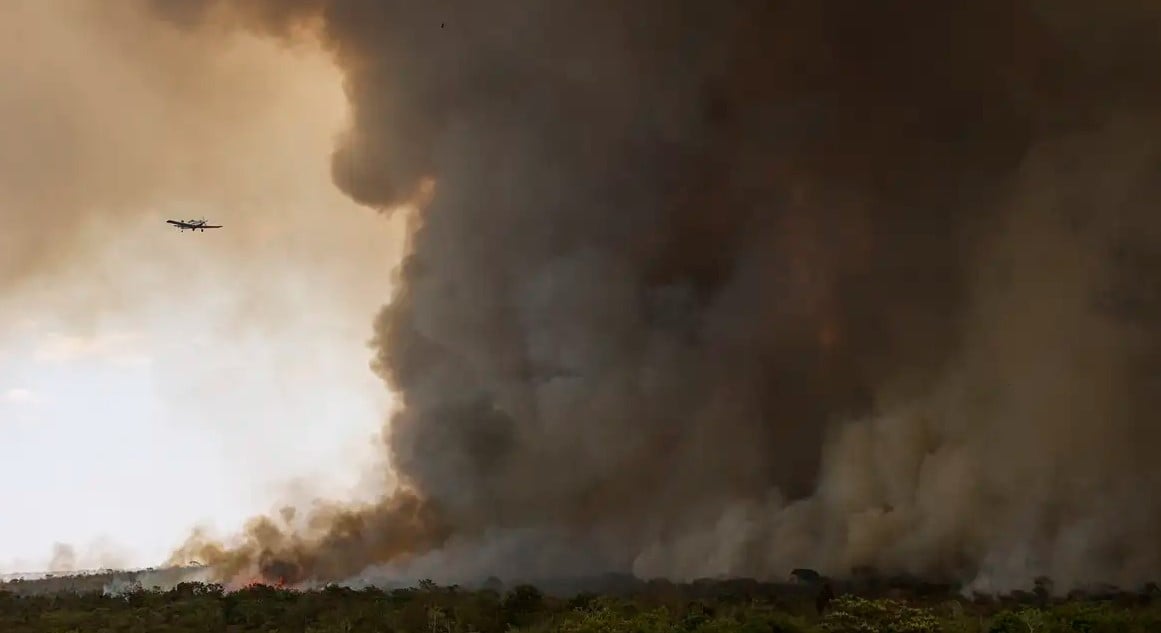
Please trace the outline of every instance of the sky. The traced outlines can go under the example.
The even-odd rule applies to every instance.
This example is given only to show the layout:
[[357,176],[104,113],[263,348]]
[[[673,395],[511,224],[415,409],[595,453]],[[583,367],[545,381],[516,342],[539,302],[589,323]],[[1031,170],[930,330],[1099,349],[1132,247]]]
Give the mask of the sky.
[[[0,15],[0,237],[0,574],[58,567],[147,566],[161,563],[196,525],[231,532],[248,517],[291,500],[323,495],[359,496],[376,457],[375,435],[392,405],[391,395],[369,368],[372,313],[390,297],[389,273],[401,250],[401,222],[356,205],[331,184],[330,153],[348,118],[341,76],[326,55],[308,42],[291,47],[240,32],[225,38],[182,33],[127,2],[5,0]],[[164,219],[204,217],[225,228],[193,234],[174,231]],[[52,557],[66,545],[75,550],[75,561]]]

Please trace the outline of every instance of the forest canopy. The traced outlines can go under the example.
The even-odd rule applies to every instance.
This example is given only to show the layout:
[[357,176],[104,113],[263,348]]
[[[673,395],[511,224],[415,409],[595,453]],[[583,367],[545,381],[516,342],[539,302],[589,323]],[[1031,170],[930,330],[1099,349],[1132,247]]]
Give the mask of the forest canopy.
[[654,580],[602,594],[585,592],[557,596],[528,584],[471,589],[422,581],[418,586],[394,589],[329,586],[321,590],[301,591],[255,584],[233,592],[215,584],[182,583],[168,590],[88,591],[34,593],[26,590],[36,582],[9,582],[0,592],[0,632],[23,633],[83,631],[232,632],[352,633],[356,632],[489,633],[559,631],[571,633],[678,633],[776,633],[979,632],[998,633],[1075,631],[1132,633],[1161,630],[1161,595],[1153,585],[1134,592],[1052,598],[1041,581],[1034,590],[998,597],[967,598],[921,586],[908,588],[882,586],[862,596],[841,591],[830,596],[830,582],[822,578],[820,583],[761,583],[754,581],[701,581],[683,584]]

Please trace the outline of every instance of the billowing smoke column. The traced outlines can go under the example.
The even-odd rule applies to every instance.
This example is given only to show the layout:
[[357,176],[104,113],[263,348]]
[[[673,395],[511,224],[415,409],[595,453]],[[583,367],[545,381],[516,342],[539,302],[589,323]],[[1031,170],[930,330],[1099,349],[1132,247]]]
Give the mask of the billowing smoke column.
[[1161,575],[1161,473],[1153,461],[1161,434],[1158,343],[1161,279],[1159,192],[1161,8],[1141,3],[984,0],[968,3],[810,1],[426,2],[348,0],[153,1],[162,14],[186,26],[225,18],[284,37],[316,27],[346,74],[355,127],[334,156],[334,179],[351,197],[387,209],[435,179],[434,197],[417,222],[397,295],[375,320],[375,367],[403,401],[385,436],[392,464],[404,486],[378,506],[317,511],[303,528],[263,518],[231,549],[194,541],[185,549],[231,575],[256,566],[266,577],[336,579],[411,569],[425,575],[580,573],[597,569],[679,578],[718,574],[782,577],[795,565],[841,574],[857,565],[963,580],[999,590],[1047,573],[1062,587],[1094,580],[1128,585]]

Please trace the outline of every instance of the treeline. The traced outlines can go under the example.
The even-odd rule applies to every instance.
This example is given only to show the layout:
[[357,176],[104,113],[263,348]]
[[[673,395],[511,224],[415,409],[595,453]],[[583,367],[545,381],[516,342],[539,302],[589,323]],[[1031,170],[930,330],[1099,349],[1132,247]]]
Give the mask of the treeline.
[[126,587],[138,585],[148,588],[174,586],[198,569],[197,567],[171,567],[134,570],[107,570],[93,571],[79,574],[66,572],[30,578],[16,578],[0,583],[0,590],[22,595],[37,594],[82,593],[102,592],[112,587]]
[[845,593],[819,601],[824,586],[776,593],[761,583],[655,583],[623,595],[582,594],[556,598],[531,585],[519,585],[505,591],[438,586],[426,581],[415,587],[396,589],[329,587],[320,591],[299,592],[258,585],[230,593],[218,585],[183,583],[168,591],[135,590],[116,595],[101,592],[21,595],[0,589],[0,630],[4,633],[208,633],[284,632],[305,633],[550,633],[1033,633],[1140,633],[1161,631],[1161,599],[1154,592],[1128,593],[1100,599],[1062,600],[1029,592],[1024,600],[966,600],[948,597],[871,598]]

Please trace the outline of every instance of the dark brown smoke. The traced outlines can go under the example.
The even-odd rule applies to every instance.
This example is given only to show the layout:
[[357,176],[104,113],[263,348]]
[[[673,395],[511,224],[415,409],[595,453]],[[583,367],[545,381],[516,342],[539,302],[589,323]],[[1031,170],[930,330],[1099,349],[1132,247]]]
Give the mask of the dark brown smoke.
[[474,2],[152,0],[160,14],[188,28],[234,23],[292,39],[297,29],[318,29],[346,74],[355,127],[333,156],[334,180],[357,201],[383,209],[405,202],[433,177],[435,194],[416,226],[397,295],[375,320],[375,367],[403,402],[386,433],[392,468],[414,494],[332,516],[318,538],[263,522],[214,560],[227,572],[254,565],[303,578],[340,579],[378,568],[463,573],[463,564],[431,550],[487,552],[507,534],[524,535],[534,554],[514,546],[478,563],[480,573],[568,573],[595,556],[612,567],[675,578],[720,573],[781,577],[798,565],[840,573],[861,564],[1004,587],[1046,573],[1069,582],[1138,582],[1161,573],[1161,504],[1153,450],[1156,444],[1161,217],[1156,211],[1161,9],[1144,4],[980,0],[972,3],[805,1]]
[[246,526],[244,542],[236,548],[228,549],[197,531],[172,558],[170,564],[186,564],[190,559],[210,567],[218,579],[235,580],[240,578],[297,583],[310,578],[343,579],[364,569],[368,560],[392,560],[417,551],[427,551],[443,543],[447,537],[447,530],[429,504],[409,492],[401,490],[377,503],[363,507],[342,507],[329,504],[313,508],[306,523],[295,523],[296,511],[289,507],[281,513],[280,521],[269,517],[257,517]]

